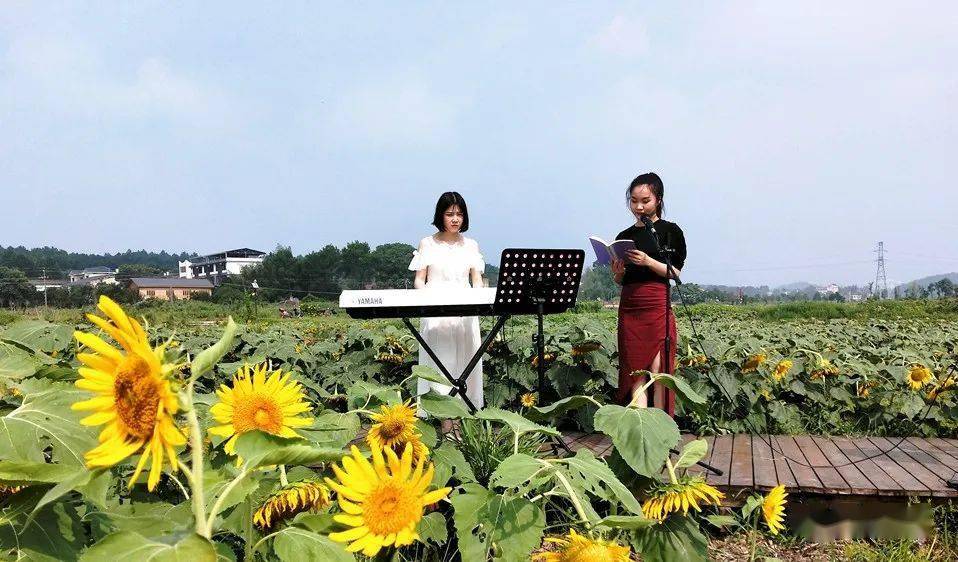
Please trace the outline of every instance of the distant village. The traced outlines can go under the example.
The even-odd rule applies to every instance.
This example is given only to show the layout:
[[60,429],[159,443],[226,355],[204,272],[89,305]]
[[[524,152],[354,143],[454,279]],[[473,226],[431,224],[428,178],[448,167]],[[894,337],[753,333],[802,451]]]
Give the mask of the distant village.
[[262,263],[266,255],[264,252],[247,248],[241,248],[216,253],[178,262],[178,276],[168,275],[156,277],[131,277],[127,279],[118,279],[119,270],[104,266],[90,267],[79,270],[70,270],[66,279],[30,279],[30,283],[40,292],[55,288],[94,287],[103,284],[114,285],[125,284],[142,299],[176,300],[189,299],[197,295],[211,295],[214,288],[227,280],[230,275],[240,275],[244,268]]

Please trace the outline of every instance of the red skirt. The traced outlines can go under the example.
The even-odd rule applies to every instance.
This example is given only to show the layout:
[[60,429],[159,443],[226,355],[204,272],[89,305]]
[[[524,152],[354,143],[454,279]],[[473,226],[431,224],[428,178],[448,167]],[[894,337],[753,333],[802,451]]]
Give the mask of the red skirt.
[[[623,286],[618,311],[618,333],[619,381],[616,402],[624,405],[630,402],[634,387],[645,383],[644,377],[632,376],[633,371],[650,370],[653,360],[664,348],[666,315],[665,308],[666,284],[657,282],[643,282]],[[669,305],[668,309],[671,340],[671,347],[667,365],[661,365],[661,372],[673,373],[675,364],[677,335],[674,313]],[[647,392],[649,404],[662,409],[674,418],[675,404],[675,396],[671,389],[663,387],[664,404],[653,403],[654,391],[650,388]],[[655,382],[654,387],[663,386]]]

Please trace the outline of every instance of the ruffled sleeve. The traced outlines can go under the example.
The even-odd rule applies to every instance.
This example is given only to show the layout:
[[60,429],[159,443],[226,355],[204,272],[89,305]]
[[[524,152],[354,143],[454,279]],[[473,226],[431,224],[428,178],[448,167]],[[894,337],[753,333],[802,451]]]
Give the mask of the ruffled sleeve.
[[479,249],[478,243],[471,239],[470,250],[471,250],[469,258],[470,268],[475,269],[481,274],[484,272],[485,266],[484,258]]
[[409,270],[414,271],[418,271],[426,268],[433,263],[431,255],[433,253],[429,251],[429,241],[426,239],[422,239],[419,245],[419,249],[413,252],[413,257],[408,267]]

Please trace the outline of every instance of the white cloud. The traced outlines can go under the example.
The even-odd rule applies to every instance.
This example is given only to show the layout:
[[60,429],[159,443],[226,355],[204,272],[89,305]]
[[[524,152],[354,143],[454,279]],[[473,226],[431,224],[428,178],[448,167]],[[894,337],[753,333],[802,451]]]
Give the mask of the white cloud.
[[428,80],[416,72],[391,77],[375,83],[368,83],[347,92],[332,103],[329,111],[323,113],[323,123],[317,125],[324,129],[329,141],[333,143],[346,142],[369,148],[397,147],[436,148],[455,141],[457,130],[457,119],[466,102],[462,98],[441,93]]
[[22,106],[39,107],[45,112],[67,117],[90,118],[98,121],[150,119],[160,118],[192,126],[212,126],[224,122],[233,105],[226,95],[210,85],[201,83],[174,68],[167,60],[156,56],[140,60],[131,70],[110,68],[104,64],[105,56],[85,44],[52,36],[29,35],[14,38],[0,64],[5,71],[0,79],[0,89],[8,93],[6,102]]
[[649,48],[649,39],[647,30],[644,24],[637,19],[624,16],[620,14],[613,17],[612,21],[608,24],[595,36],[593,41],[596,47],[603,52],[629,57],[645,55]]

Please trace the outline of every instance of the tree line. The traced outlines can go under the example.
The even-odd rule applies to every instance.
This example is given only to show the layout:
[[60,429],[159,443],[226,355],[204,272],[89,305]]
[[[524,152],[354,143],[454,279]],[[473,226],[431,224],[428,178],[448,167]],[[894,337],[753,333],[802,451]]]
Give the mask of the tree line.
[[66,277],[69,271],[100,266],[116,268],[126,265],[146,266],[162,272],[172,272],[177,270],[178,262],[196,256],[196,253],[182,252],[177,254],[164,251],[154,252],[143,250],[126,250],[125,252],[97,254],[68,252],[54,247],[45,247],[28,249],[22,246],[14,247],[0,247],[0,267],[12,268],[21,271],[29,278],[61,279]]

